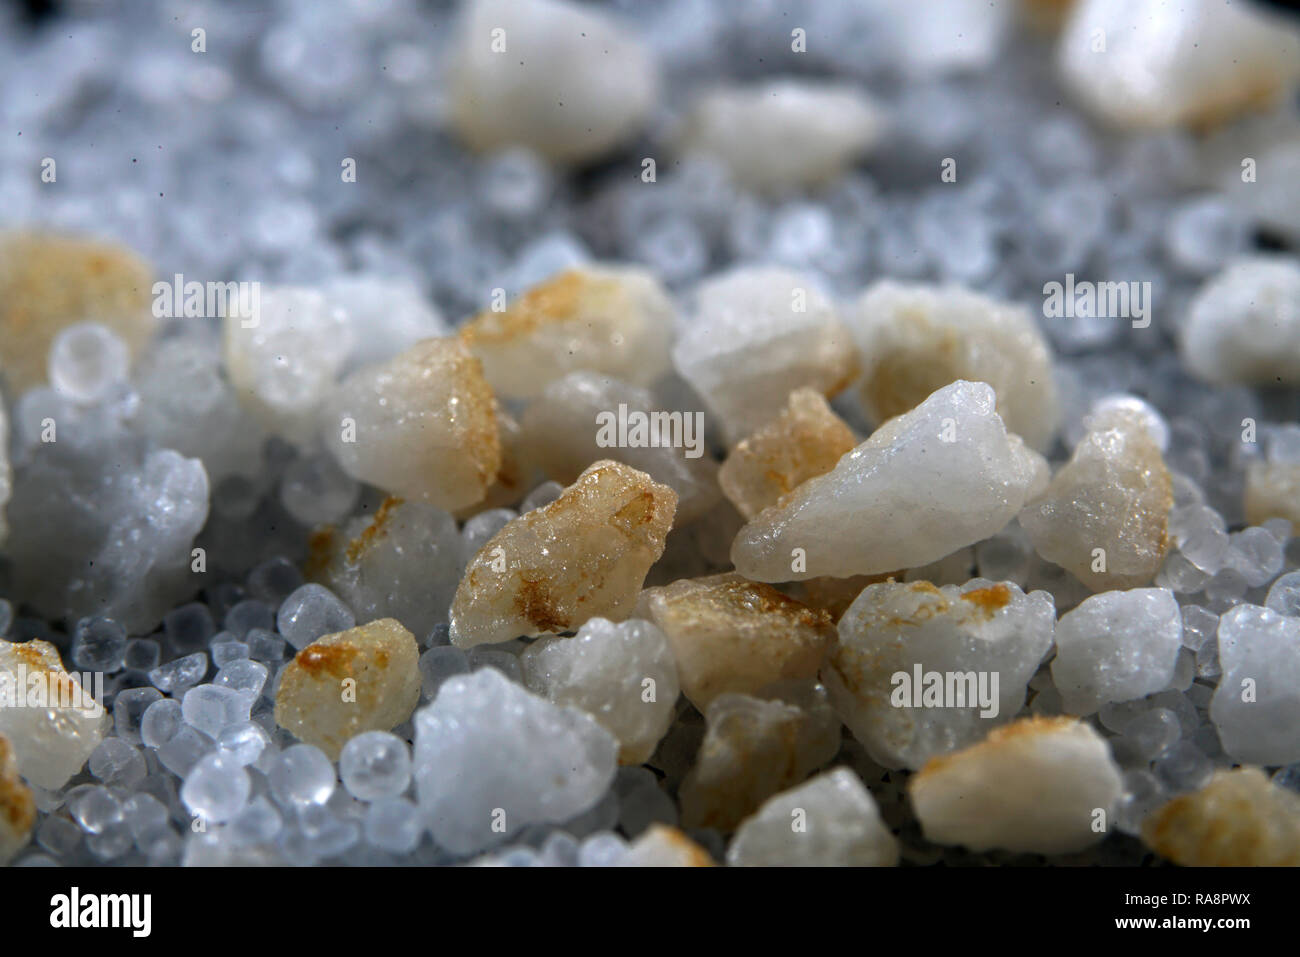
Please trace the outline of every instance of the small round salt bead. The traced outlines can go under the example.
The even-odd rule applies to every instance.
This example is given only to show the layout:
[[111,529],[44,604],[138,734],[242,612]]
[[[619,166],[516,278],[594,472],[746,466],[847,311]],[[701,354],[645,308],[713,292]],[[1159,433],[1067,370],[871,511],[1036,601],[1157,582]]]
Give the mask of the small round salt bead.
[[1206,755],[1189,742],[1184,741],[1176,744],[1163,754],[1153,767],[1154,773],[1164,787],[1175,794],[1198,789],[1207,781],[1214,769],[1213,764]]
[[364,823],[365,840],[373,846],[395,853],[409,853],[417,847],[423,833],[417,806],[410,800],[398,797],[377,799],[367,808]]
[[134,794],[123,803],[124,821],[130,829],[138,844],[146,838],[158,835],[167,830],[169,816],[167,807],[150,793],[142,791]]
[[85,670],[111,674],[123,668],[127,643],[126,632],[120,624],[107,617],[82,618],[75,626],[72,649],[72,661],[76,668]]
[[1176,742],[1181,735],[1181,728],[1177,717],[1172,710],[1165,708],[1153,708],[1131,720],[1125,727],[1123,735],[1130,740],[1137,752],[1150,761],[1160,755]]
[[247,582],[249,591],[252,596],[274,607],[278,607],[287,597],[303,584],[302,574],[295,564],[286,558],[277,557],[268,560],[257,566],[249,573]]
[[333,765],[323,751],[313,745],[298,744],[284,750],[270,771],[269,780],[273,795],[283,807],[323,804],[328,801],[335,788],[335,774]]
[[298,459],[288,467],[281,480],[280,499],[286,510],[301,524],[308,527],[336,523],[347,517],[359,498],[360,484],[341,469],[332,455],[322,454]]
[[92,402],[106,395],[114,385],[126,381],[129,365],[129,354],[125,343],[104,325],[92,322],[82,322],[64,328],[54,339],[49,352],[48,371],[51,385],[62,395],[76,402]]
[[143,718],[149,708],[163,697],[153,686],[120,690],[113,701],[114,731],[119,738],[131,744],[139,743],[141,739]]
[[148,672],[159,665],[161,658],[161,647],[157,640],[146,638],[128,640],[124,656],[124,667],[129,670]]
[[105,786],[91,786],[77,793],[68,803],[68,809],[72,816],[85,832],[92,834],[98,833],[121,822],[123,818],[122,802]]
[[206,605],[196,602],[178,607],[163,617],[163,627],[169,641],[175,650],[182,654],[192,653],[205,647],[208,641],[217,631],[211,612]]
[[181,800],[192,814],[215,823],[222,823],[231,819],[246,805],[251,792],[251,782],[245,768],[219,752],[202,757],[187,773],[180,791]]
[[218,749],[231,760],[242,766],[252,765],[257,761],[270,742],[270,737],[264,729],[255,722],[250,721],[228,726],[221,731],[217,738]]
[[144,781],[147,774],[146,763],[142,754],[128,742],[118,737],[110,737],[103,740],[90,755],[88,762],[88,769],[93,776],[110,786],[131,790],[135,789]]
[[214,641],[209,648],[213,664],[219,670],[234,661],[250,658],[248,646],[242,642],[234,640],[224,640],[222,641]]
[[273,630],[275,626],[275,610],[268,603],[255,599],[246,599],[235,604],[227,612],[223,621],[224,630],[231,633],[235,639],[244,639],[253,629]]
[[171,740],[184,724],[181,703],[173,699],[156,700],[146,708],[140,723],[140,731],[142,742],[148,747],[159,748]]
[[408,787],[411,775],[411,760],[407,744],[389,732],[373,731],[360,734],[350,739],[341,752],[339,764],[340,777],[347,791],[359,800],[369,801],[401,795]]
[[212,684],[205,684],[189,689],[182,700],[182,713],[186,723],[214,740],[225,727],[248,720],[251,702],[246,695],[230,687]]
[[1268,591],[1264,606],[1281,615],[1292,617],[1300,617],[1300,571],[1292,571],[1276,579]]
[[320,637],[348,630],[355,626],[355,619],[350,609],[333,593],[319,584],[309,583],[295,590],[280,606],[277,617],[278,632],[292,645],[300,650]]
[[255,702],[262,692],[268,679],[269,671],[265,664],[246,658],[230,662],[220,669],[213,680],[214,685],[228,688],[248,698],[250,703]]

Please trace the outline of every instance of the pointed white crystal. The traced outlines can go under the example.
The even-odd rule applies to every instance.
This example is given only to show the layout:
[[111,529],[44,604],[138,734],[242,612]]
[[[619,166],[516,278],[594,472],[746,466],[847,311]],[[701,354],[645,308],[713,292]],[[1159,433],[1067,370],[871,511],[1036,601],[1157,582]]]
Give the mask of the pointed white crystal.
[[[885,583],[868,586],[838,622],[839,639],[821,672],[833,708],[876,762],[891,768],[920,768],[928,759],[976,743],[993,728],[1011,721],[1024,705],[1027,685],[1051,645],[1056,613],[1051,595],[1040,590],[1026,595],[1015,584],[975,579],[964,585],[938,588],[927,582]],[[938,674],[943,696],[931,702],[924,692]]]
[[750,86],[719,87],[701,94],[692,106],[680,144],[682,152],[706,154],[724,163],[735,181],[751,188],[774,192],[827,182],[869,151],[882,136],[884,121],[880,109],[859,86],[794,77],[778,77]]
[[673,350],[673,363],[680,374],[709,403],[732,443],[751,433],[783,411],[790,392],[805,385],[831,396],[849,384],[854,371],[851,342],[831,300],[811,276],[775,267],[741,267],[702,283],[696,293],[696,316],[683,330]]
[[1218,657],[1223,673],[1210,705],[1210,716],[1218,732],[1224,751],[1238,762],[1275,766],[1300,762],[1300,693],[1300,618],[1282,616],[1269,609],[1241,603],[1221,616],[1218,632]]
[[883,280],[869,287],[843,316],[857,346],[862,373],[859,389],[866,410],[878,423],[912,409],[935,390],[959,379],[987,382],[997,394],[997,410],[1008,428],[1036,450],[1046,450],[1059,423],[1060,414],[1049,344],[1025,307],[1002,302],[961,287],[912,284]]
[[454,853],[467,854],[513,838],[530,824],[566,821],[591,808],[605,792],[615,775],[618,743],[594,718],[577,708],[556,706],[508,680],[492,667],[449,679],[442,685],[433,703],[417,712],[413,771],[421,810],[436,842]]
[[926,838],[934,843],[963,845],[976,852],[996,848],[1017,852],[1059,854],[1079,851],[1104,838],[1124,785],[1106,741],[1088,725],[1072,718],[1027,718],[993,731],[986,740],[964,750],[932,760],[908,782],[910,798]]
[[1293,259],[1270,257],[1251,257],[1236,261],[1204,285],[1191,301],[1181,335],[1181,352],[1190,370],[1200,378],[1213,384],[1300,385],[1300,265]]
[[915,409],[885,423],[867,441],[842,458],[832,471],[802,483],[787,499],[757,516],[739,532],[730,550],[737,571],[749,579],[772,582],[886,572],[926,564],[997,533],[1047,482],[1047,462],[1007,430],[995,410],[995,393],[986,383],[958,381],[935,392]]
[[1093,714],[1105,703],[1130,701],[1162,690],[1170,685],[1182,643],[1182,620],[1180,608],[1171,591],[1161,588],[1142,588],[1125,591],[1111,591],[1089,597],[1058,621],[1056,631],[1057,653],[1051,664],[1052,679],[1068,713],[1083,716]]
[[559,705],[575,706],[589,713],[620,741],[620,764],[639,765],[647,761],[675,718],[679,687],[671,646],[661,631],[649,621],[633,619],[618,624],[597,617],[583,624],[576,636],[543,638],[529,646],[519,658],[523,679],[529,689]]
[[847,768],[836,768],[773,797],[740,825],[726,855],[729,866],[895,866],[899,857],[898,841],[882,821],[876,802],[856,774]]

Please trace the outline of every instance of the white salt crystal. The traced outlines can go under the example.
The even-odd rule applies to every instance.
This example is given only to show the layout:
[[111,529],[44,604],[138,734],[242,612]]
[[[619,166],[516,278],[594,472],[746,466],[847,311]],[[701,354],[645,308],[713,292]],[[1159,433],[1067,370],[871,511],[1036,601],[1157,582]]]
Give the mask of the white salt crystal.
[[1171,591],[1160,588],[1143,588],[1107,592],[1090,597],[1060,619],[1056,629],[1057,654],[1050,669],[1056,687],[1062,694],[1066,710],[1075,715],[1090,715],[1106,703],[1134,700],[1167,688],[1173,676],[1182,643],[1182,614]]
[[1211,703],[1210,714],[1225,752],[1238,762],[1277,766],[1300,761],[1300,737],[1294,730],[1300,726],[1300,702],[1295,689],[1300,686],[1300,621],[1254,605],[1241,604],[1222,615],[1218,631],[1218,657],[1223,673]]
[[1294,259],[1256,256],[1238,260],[1207,282],[1191,301],[1181,333],[1181,351],[1188,368],[1201,379],[1216,384],[1294,385],[1300,383],[1300,266]]
[[842,458],[832,471],[804,482],[786,500],[756,517],[738,533],[730,551],[738,573],[755,580],[777,582],[816,577],[879,573],[926,564],[999,532],[1047,482],[1047,463],[1006,428],[994,408],[996,395],[986,383],[958,381],[935,392],[915,409],[889,421],[860,446]]
[[423,339],[449,335],[450,330],[445,320],[411,279],[370,274],[352,274],[333,278],[320,288],[328,302],[344,311],[352,347],[346,363],[349,368],[366,365],[391,358]]

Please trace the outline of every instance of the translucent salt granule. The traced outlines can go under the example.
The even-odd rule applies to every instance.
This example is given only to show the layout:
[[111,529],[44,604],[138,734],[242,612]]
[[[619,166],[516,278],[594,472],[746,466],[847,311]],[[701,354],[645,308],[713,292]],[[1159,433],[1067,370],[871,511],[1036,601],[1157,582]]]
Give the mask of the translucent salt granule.
[[186,691],[182,700],[182,715],[186,723],[214,740],[224,728],[248,720],[251,702],[247,696],[231,688],[212,684],[203,684]]
[[181,728],[184,723],[181,702],[170,698],[155,699],[153,703],[149,704],[144,712],[140,722],[140,735],[142,743],[147,747],[159,748],[171,740]]
[[459,648],[448,646],[432,647],[420,656],[419,665],[422,677],[422,688],[424,696],[431,700],[435,697],[443,682],[452,676],[469,673],[471,669],[466,652]]
[[66,327],[55,336],[50,349],[48,369],[50,382],[59,393],[76,402],[91,403],[103,398],[111,389],[125,381],[128,372],[129,352],[126,343],[107,327],[97,322],[85,322]]
[[396,854],[408,854],[418,846],[423,833],[423,826],[417,804],[400,796],[376,799],[368,806],[364,821],[364,832],[366,840],[371,845]]
[[114,730],[119,739],[132,744],[140,744],[143,716],[151,705],[162,698],[162,694],[155,688],[147,687],[120,690],[115,696],[113,706]]
[[347,361],[349,368],[389,359],[422,339],[446,335],[450,331],[438,311],[424,296],[413,280],[389,276],[366,274],[350,274],[331,278],[320,289],[328,301],[342,308],[351,334],[352,348]]
[[249,659],[249,650],[247,645],[242,642],[230,640],[214,640],[209,647],[213,665],[219,670],[234,661]]
[[339,760],[339,772],[343,785],[351,795],[359,800],[368,801],[399,797],[408,787],[411,775],[411,764],[408,744],[392,734],[384,731],[370,731],[353,737],[343,748]]
[[270,737],[260,725],[252,721],[247,721],[225,725],[217,735],[216,742],[219,752],[241,766],[251,765],[258,761],[270,743]]
[[145,779],[147,772],[146,762],[140,751],[122,738],[110,737],[102,741],[88,759],[88,769],[92,775],[108,786],[131,790],[137,788]]
[[1217,651],[1222,674],[1209,711],[1226,753],[1239,762],[1275,766],[1300,761],[1300,738],[1294,732],[1300,724],[1300,702],[1294,693],[1300,682],[1300,618],[1285,617],[1272,610],[1242,603],[1223,614],[1218,629]]
[[149,680],[157,688],[165,693],[179,696],[202,680],[208,669],[208,656],[202,652],[196,652],[160,665],[148,673]]
[[219,669],[213,680],[213,686],[227,688],[241,695],[252,704],[256,703],[268,680],[269,670],[265,664],[244,658],[231,661]]
[[123,667],[129,671],[148,672],[159,665],[161,658],[161,647],[158,641],[150,638],[128,639],[123,655]]
[[1289,572],[1274,581],[1267,594],[1264,606],[1280,615],[1291,617],[1300,617],[1300,572]]
[[75,667],[82,670],[111,674],[123,668],[127,642],[125,630],[117,623],[109,619],[99,618],[86,618],[78,622],[73,634],[72,660]]
[[320,585],[310,583],[301,586],[288,596],[280,606],[277,613],[277,626],[280,633],[294,648],[301,649],[324,635],[345,631],[355,626],[355,619],[351,610],[332,592]]
[[210,609],[206,605],[196,602],[192,602],[173,609],[163,617],[163,628],[171,647],[182,654],[187,654],[202,650],[210,638],[218,631]]
[[311,805],[324,805],[335,790],[336,780],[334,768],[329,759],[319,748],[308,744],[297,744],[284,750],[270,769],[268,779],[273,795],[283,808],[301,808]]
[[755,517],[736,537],[730,550],[737,572],[752,580],[778,582],[830,575],[839,577],[887,572],[929,563],[999,532],[1047,482],[1047,463],[1007,429],[995,410],[995,394],[987,384],[960,381],[938,390],[913,410],[894,418],[841,460],[830,472],[806,481],[777,506]]
[[251,784],[247,771],[240,765],[219,753],[204,756],[187,772],[179,794],[186,807],[196,817],[214,823],[222,823],[234,817],[247,803],[251,790]]
[[336,522],[348,516],[359,498],[360,486],[355,479],[343,472],[334,458],[326,453],[299,458],[292,463],[281,478],[280,499],[286,510],[299,522],[308,527]]
[[248,588],[251,596],[270,605],[277,607],[292,593],[303,584],[302,575],[296,564],[284,558],[274,558],[254,567],[248,577]]

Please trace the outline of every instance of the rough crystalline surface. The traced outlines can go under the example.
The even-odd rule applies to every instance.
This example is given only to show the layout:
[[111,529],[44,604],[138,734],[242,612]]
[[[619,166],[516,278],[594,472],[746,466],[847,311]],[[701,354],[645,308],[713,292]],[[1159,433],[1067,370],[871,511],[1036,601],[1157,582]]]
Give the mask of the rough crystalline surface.
[[824,396],[813,388],[799,388],[790,393],[787,406],[781,413],[735,446],[718,472],[718,481],[724,493],[747,520],[776,503],[805,480],[829,472],[841,458],[858,444],[852,431],[831,409]]
[[244,310],[230,310],[224,321],[224,351],[227,371],[241,403],[268,429],[293,442],[306,445],[315,437],[319,405],[331,391],[352,347],[352,335],[344,309],[328,300],[319,290],[303,287],[278,287],[261,290],[255,315],[243,315]]
[[653,479],[672,488],[678,497],[676,524],[688,523],[706,513],[719,499],[716,466],[706,450],[701,417],[697,419],[693,410],[657,410],[649,392],[595,372],[575,372],[552,384],[527,408],[522,421],[525,458],[551,479],[567,486],[591,463],[602,458],[614,459],[650,475]]
[[1094,591],[1141,586],[1150,583],[1163,562],[1169,544],[1168,519],[1173,502],[1172,481],[1158,445],[1140,414],[1117,406],[1098,413],[1088,420],[1089,431],[1076,447],[1070,460],[1057,472],[1046,492],[1027,505],[1019,519],[1041,557],[1067,569]]
[[[0,709],[0,735],[7,737],[23,777],[32,784],[48,790],[57,790],[80,770],[102,739],[108,720],[102,705],[92,697],[93,689],[84,688],[64,670],[58,652],[53,645],[41,640],[13,644],[0,638],[0,701],[6,702]],[[9,706],[12,694],[14,707]]]
[[1206,284],[1191,301],[1181,335],[1181,351],[1189,369],[1200,378],[1216,385],[1249,384],[1270,386],[1300,384],[1300,264],[1290,258],[1250,257],[1233,263]]
[[869,439],[841,459],[832,471],[804,482],[780,504],[761,513],[740,531],[730,551],[737,571],[750,579],[773,582],[878,573],[926,564],[999,532],[1047,482],[1047,462],[1007,430],[995,410],[995,392],[985,383],[958,381],[935,392],[915,409],[885,423]]
[[484,311],[461,327],[460,338],[481,361],[488,380],[498,395],[529,399],[539,394],[546,386],[573,371],[597,371],[636,386],[648,386],[669,368],[676,309],[665,291],[651,274],[633,267],[590,266],[565,271],[526,292],[502,311]]
[[1181,124],[1204,126],[1219,123],[1246,109],[1265,107],[1284,98],[1300,74],[1300,43],[1293,25],[1252,5],[1200,0],[1155,5],[1124,0],[1080,0],[1063,28],[1058,54],[1059,69],[1064,82],[1084,105],[1114,124],[1129,127],[1159,127]]
[[714,862],[707,851],[676,828],[654,823],[617,859],[614,866],[625,867],[705,867],[714,866]]
[[15,395],[46,381],[48,351],[57,334],[68,325],[92,319],[112,329],[134,353],[140,349],[157,326],[150,311],[152,270],[125,247],[71,237],[11,232],[0,237],[0,374]]
[[505,678],[495,668],[484,668],[469,675],[451,678],[441,686],[433,703],[416,713],[414,773],[421,812],[437,843],[455,853],[468,854],[519,835],[530,823],[566,821],[584,812],[597,802],[614,779],[619,742],[592,717],[577,708],[557,706]]
[[720,87],[698,96],[687,119],[680,146],[684,152],[704,153],[723,162],[736,182],[759,190],[779,191],[828,181],[874,146],[884,130],[882,113],[859,86],[780,76],[749,87]]
[[698,579],[680,580],[668,586],[648,589],[641,596],[639,608],[669,636],[685,696],[702,712],[716,696],[729,691],[752,695],[780,680],[815,679],[825,653],[834,641],[834,626],[829,614],[812,609],[764,584],[751,582],[732,572]]
[[1094,830],[1094,821],[1109,824],[1123,789],[1120,770],[1113,761],[1106,741],[1088,725],[1068,717],[1025,719],[996,730],[983,742],[950,755],[933,759],[909,781],[910,798],[927,840],[942,844],[959,844],[976,851],[998,848],[1016,852],[1059,854],[1079,851],[1104,838],[1107,829]]
[[501,452],[494,398],[479,363],[457,339],[425,339],[390,361],[360,369],[348,376],[331,396],[321,423],[325,440],[346,473],[396,495],[452,510],[481,501],[501,466]]
[[677,502],[673,491],[641,472],[616,462],[604,460],[592,464],[556,501],[517,517],[487,542],[471,560],[457,590],[450,613],[451,642],[462,647],[509,640],[518,636],[569,632],[595,616],[618,621],[630,614],[650,566],[661,556]]
[[275,696],[275,721],[304,742],[317,746],[335,761],[349,739],[365,731],[387,731],[408,720],[419,701],[421,682],[418,647],[413,635],[394,619],[384,619],[321,638],[304,647],[286,667]]
[[1193,867],[1300,866],[1300,795],[1271,783],[1265,773],[1256,767],[1216,772],[1201,790],[1174,798],[1146,819],[1142,827],[1143,841],[1157,853],[1179,865]]
[[729,832],[771,796],[801,782],[838,752],[840,745],[840,726],[815,685],[780,690],[782,697],[762,698],[733,693],[720,694],[706,709],[707,730],[694,765],[680,788],[683,825],[690,827],[710,827]]
[[700,394],[719,419],[730,441],[737,441],[780,414],[792,389],[808,386],[830,396],[847,386],[855,369],[849,337],[832,303],[813,277],[775,267],[742,267],[703,282],[696,292],[696,317],[684,330],[673,349],[673,361],[680,374]]
[[351,274],[334,277],[321,287],[328,303],[341,307],[345,316],[351,348],[347,363],[348,369],[389,359],[425,339],[449,335],[451,330],[437,310],[423,295],[415,282],[409,279],[367,274]]
[[[839,639],[821,672],[833,708],[876,762],[888,767],[919,768],[932,757],[973,744],[995,727],[1012,720],[1024,703],[1028,683],[1052,643],[1055,609],[1051,595],[1040,590],[1025,595],[1017,585],[976,579],[964,585],[938,588],[926,581],[869,585],[838,622]],[[927,695],[927,685],[941,690]]]
[[734,866],[895,866],[899,859],[898,841],[882,821],[875,801],[855,773],[845,767],[821,774],[799,786],[772,797],[757,812],[742,823],[727,851],[727,863]]
[[36,807],[32,792],[21,780],[17,763],[12,746],[4,735],[0,733],[0,866],[6,865],[27,843],[36,818]]
[[1182,643],[1182,620],[1180,608],[1171,590],[1160,588],[1144,588],[1125,591],[1113,591],[1091,596],[1059,620],[1056,630],[1057,653],[1051,664],[1051,675],[1067,712],[1076,715],[1091,715],[1105,703],[1130,701],[1166,689],[1172,680]]
[[511,145],[525,145],[553,159],[567,161],[587,160],[610,150],[635,134],[658,99],[658,73],[648,51],[607,18],[577,4],[555,0],[474,0],[466,5],[450,47],[451,61],[447,80],[450,99],[450,119],[457,133],[474,149],[491,150]]
[[960,379],[990,383],[997,395],[997,410],[1009,430],[1021,436],[1033,448],[1044,451],[1055,434],[1060,416],[1049,345],[1025,307],[1002,302],[960,287],[938,287],[885,280],[870,286],[843,316],[857,345],[862,373],[859,387],[865,410],[879,423],[915,407],[934,391]]
[[342,597],[359,619],[394,618],[416,635],[426,635],[439,623],[445,621],[460,570],[461,536],[451,515],[431,505],[389,497],[373,515],[356,517],[340,529],[328,528],[315,534],[307,572]]
[[1210,705],[1210,715],[1226,753],[1239,762],[1275,766],[1300,762],[1300,736],[1295,732],[1300,725],[1300,618],[1285,616],[1267,608],[1242,603],[1221,616],[1218,631],[1218,650],[1222,676]]
[[679,687],[672,650],[663,633],[653,623],[635,618],[618,624],[598,617],[585,623],[574,637],[546,637],[530,645],[519,658],[523,676],[527,688],[557,704],[574,706],[587,712],[620,741],[619,763],[637,765],[647,761],[675,718]]

